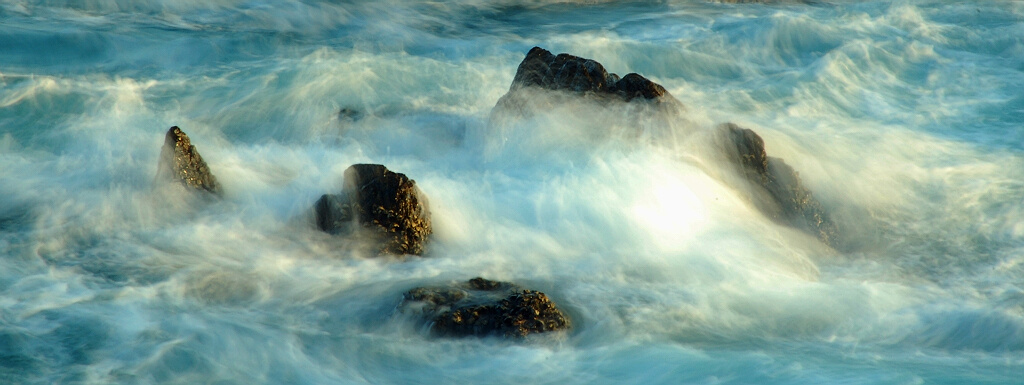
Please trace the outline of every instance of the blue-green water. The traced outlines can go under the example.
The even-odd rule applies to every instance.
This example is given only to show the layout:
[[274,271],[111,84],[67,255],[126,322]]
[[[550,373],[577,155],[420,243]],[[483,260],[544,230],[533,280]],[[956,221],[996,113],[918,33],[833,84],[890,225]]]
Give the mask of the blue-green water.
[[[1024,2],[838,1],[734,4],[700,1],[631,2],[593,1],[320,2],[302,1],[0,1],[0,384],[634,383],[757,384],[1024,384]],[[622,122],[586,103],[562,105],[499,131],[487,121],[492,107],[508,89],[518,64],[533,45],[594,59],[620,75],[636,71],[663,85],[688,108],[678,122],[644,129],[672,140],[644,141],[623,133]],[[307,213],[319,195],[341,189],[343,170],[353,163],[381,163],[414,179],[430,200],[436,234],[424,258],[371,258],[313,227]],[[513,281],[545,292],[571,315],[575,328],[523,341],[433,338],[396,307],[406,289],[478,277]],[[754,129],[766,140],[768,154],[786,159],[834,217],[849,246],[838,252],[766,218],[740,193],[720,181],[698,138],[726,120]],[[163,135],[172,124],[184,128],[223,185],[226,197],[218,202],[151,188]]]

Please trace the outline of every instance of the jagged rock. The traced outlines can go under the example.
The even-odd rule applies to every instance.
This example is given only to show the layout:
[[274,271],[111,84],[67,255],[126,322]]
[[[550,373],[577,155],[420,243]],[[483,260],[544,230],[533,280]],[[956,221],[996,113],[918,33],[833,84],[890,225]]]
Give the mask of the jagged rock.
[[627,101],[640,97],[650,100],[675,100],[661,85],[657,84],[638,74],[631,73],[626,75],[610,87],[610,91],[615,93]]
[[540,47],[534,47],[528,53],[519,66],[510,88],[510,92],[529,86],[535,86],[553,90],[564,90],[582,93],[591,93],[615,95],[626,101],[639,97],[651,100],[674,101],[670,94],[660,85],[636,73],[631,73],[620,79],[618,75],[609,72],[598,62],[564,53],[556,55]]
[[345,187],[341,194],[325,194],[313,205],[318,228],[326,232],[337,234],[353,232],[355,224],[372,230],[382,237],[381,253],[396,254],[412,254],[421,255],[424,251],[427,238],[432,232],[429,207],[426,199],[415,185],[415,181],[403,174],[390,171],[384,165],[368,164],[357,164],[349,167],[344,173]]
[[750,129],[742,128],[730,122],[718,127],[717,139],[723,148],[727,159],[736,166],[738,173],[753,185],[755,193],[754,202],[762,212],[777,222],[802,229],[810,233],[826,244],[834,247],[837,240],[837,226],[807,188],[801,183],[798,173],[781,159],[767,156],[762,138]]
[[636,73],[630,73],[621,78],[613,73],[608,73],[602,65],[598,62],[564,53],[556,55],[540,47],[533,47],[519,65],[509,91],[496,103],[495,112],[502,112],[509,110],[520,111],[528,98],[521,95],[521,90],[531,87],[556,91],[565,91],[587,96],[599,100],[617,100],[627,102],[642,100],[663,111],[680,112],[685,109],[681,103],[673,97],[660,85]]
[[419,311],[430,319],[430,329],[433,334],[441,336],[499,336],[519,338],[536,333],[564,330],[571,326],[569,319],[545,294],[537,291],[522,289],[511,283],[487,280],[479,277],[453,287],[443,288],[417,288],[405,293],[401,309],[405,311]]
[[177,181],[188,187],[218,195],[222,195],[221,187],[207,165],[194,146],[190,142],[189,138],[178,126],[173,126],[167,131],[164,144],[162,148],[156,177],[157,181]]

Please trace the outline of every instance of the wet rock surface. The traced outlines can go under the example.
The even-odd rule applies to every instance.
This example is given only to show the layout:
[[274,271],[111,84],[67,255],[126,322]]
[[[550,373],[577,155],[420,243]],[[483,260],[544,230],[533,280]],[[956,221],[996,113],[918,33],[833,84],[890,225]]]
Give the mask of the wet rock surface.
[[556,91],[566,91],[599,100],[617,100],[625,102],[644,101],[663,111],[679,112],[685,109],[679,101],[673,97],[660,85],[636,73],[630,73],[621,78],[616,74],[608,72],[599,62],[564,53],[556,55],[545,49],[535,46],[527,54],[519,66],[508,93],[499,100],[495,108],[499,112],[506,110],[520,110],[528,97],[522,95],[522,89],[535,88]]
[[570,320],[544,293],[521,288],[511,283],[487,280],[478,277],[452,287],[436,288],[416,288],[405,293],[400,309],[407,312],[411,311],[422,313],[430,324],[431,333],[438,336],[460,337],[465,336],[497,336],[520,338],[531,334],[568,329],[571,325]]
[[836,246],[838,229],[836,225],[813,195],[801,182],[798,173],[781,159],[767,156],[762,138],[753,131],[730,123],[718,126],[717,138],[727,157],[736,167],[739,174],[753,185],[755,192],[754,200],[759,209],[772,219],[780,223],[805,230],[829,246]]
[[534,86],[554,90],[564,90],[582,93],[592,93],[614,95],[626,101],[639,97],[651,100],[675,100],[662,86],[636,73],[631,73],[621,78],[613,73],[608,73],[604,67],[596,61],[564,53],[556,55],[540,47],[534,47],[528,53],[519,66],[510,88],[510,92],[525,87]]
[[192,145],[188,136],[178,126],[172,126],[165,135],[165,142],[162,148],[156,177],[157,181],[177,181],[187,187],[217,195],[222,195],[221,187],[194,145]]
[[385,166],[376,164],[357,164],[349,167],[344,173],[345,187],[341,194],[325,194],[314,205],[315,220],[319,229],[334,234],[350,233],[358,226],[372,230],[382,237],[381,253],[392,254],[411,254],[420,255],[424,252],[427,238],[432,232],[429,207],[426,199],[416,186],[415,181],[403,174],[390,171]]
[[324,194],[314,205],[315,220],[318,228],[323,231],[336,234],[344,231],[352,224],[354,217],[349,200],[346,195],[340,194]]

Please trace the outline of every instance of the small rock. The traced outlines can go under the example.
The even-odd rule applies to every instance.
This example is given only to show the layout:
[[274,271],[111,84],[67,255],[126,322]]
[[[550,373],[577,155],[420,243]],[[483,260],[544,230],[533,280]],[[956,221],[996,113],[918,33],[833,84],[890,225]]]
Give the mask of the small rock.
[[362,112],[354,108],[344,107],[339,110],[338,115],[339,120],[345,121],[352,122],[360,120],[363,116]]
[[178,126],[173,126],[167,131],[161,152],[156,179],[160,181],[175,180],[188,187],[207,192],[218,196],[222,195],[221,187],[207,165],[194,146],[190,142],[189,138]]
[[340,233],[343,229],[347,229],[353,221],[354,217],[349,200],[346,195],[338,194],[324,194],[314,205],[317,227],[323,231],[333,233]]
[[494,335],[507,337],[520,338],[531,334],[568,329],[572,325],[568,318],[544,293],[521,288],[511,283],[487,280],[482,278],[475,278],[455,287],[443,288],[417,288],[405,293],[401,310],[417,309],[430,319],[432,333],[441,336],[474,336],[481,337]]
[[383,236],[383,243],[379,252],[391,254],[409,254],[422,255],[428,237],[432,232],[429,207],[426,199],[416,186],[415,181],[400,173],[394,173],[382,165],[370,164],[356,164],[345,170],[345,188],[341,194],[325,194],[313,205],[318,228],[326,232],[337,234],[352,232],[354,223],[373,230]]

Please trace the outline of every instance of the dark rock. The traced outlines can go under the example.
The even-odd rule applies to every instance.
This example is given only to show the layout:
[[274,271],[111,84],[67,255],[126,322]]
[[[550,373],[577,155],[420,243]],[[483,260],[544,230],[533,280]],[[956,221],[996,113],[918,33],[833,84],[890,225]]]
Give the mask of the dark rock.
[[339,120],[353,122],[351,121],[356,121],[360,120],[364,116],[362,112],[354,108],[345,107],[339,110],[338,115]]
[[315,216],[317,227],[323,231],[334,233],[338,233],[347,228],[352,223],[354,218],[350,203],[346,195],[339,194],[324,194],[314,205]]
[[474,290],[487,291],[495,291],[511,287],[511,284],[505,282],[495,281],[489,280],[479,277],[468,280],[467,285],[470,289]]
[[566,91],[601,99],[613,99],[629,102],[639,99],[650,103],[663,109],[679,112],[685,109],[681,103],[673,97],[660,85],[636,73],[631,73],[620,79],[618,75],[609,72],[598,62],[564,53],[556,55],[540,47],[534,47],[527,54],[519,66],[508,93],[500,99],[496,107],[499,109],[521,105],[519,90],[531,87],[556,91]]
[[635,73],[630,73],[614,84],[610,89],[621,97],[628,101],[641,96],[645,99],[671,98],[667,91],[660,85],[649,80]]
[[519,338],[532,334],[569,329],[571,325],[569,320],[544,293],[520,288],[512,283],[492,281],[481,278],[475,278],[455,287],[443,288],[417,288],[405,293],[403,302],[400,308],[404,310],[417,309],[429,318],[431,331],[434,335],[458,337],[465,336],[499,336]]
[[222,195],[222,189],[195,147],[191,144],[188,136],[178,127],[174,126],[167,131],[161,152],[156,179],[160,181],[175,180],[188,187],[218,195]]
[[798,173],[781,159],[767,156],[762,138],[750,129],[743,128],[731,123],[719,125],[718,140],[723,148],[727,158],[736,166],[738,173],[751,183],[755,192],[754,202],[762,212],[772,219],[780,223],[805,230],[826,244],[834,247],[837,240],[837,226],[807,188],[801,183]]
[[341,194],[325,194],[316,203],[314,208],[317,226],[321,230],[335,234],[352,232],[354,224],[370,229],[382,236],[383,243],[379,252],[391,254],[412,254],[421,255],[424,251],[427,238],[432,232],[428,203],[426,199],[415,185],[415,181],[400,173],[394,173],[382,165],[368,164],[355,164],[345,171],[345,188]]
[[404,294],[405,301],[418,302],[422,302],[424,309],[432,311],[444,306],[448,306],[464,299],[468,294],[466,291],[455,288],[415,288]]
[[617,77],[608,73],[602,65],[595,61],[563,53],[556,56],[541,47],[534,47],[529,51],[524,59],[519,65],[510,90],[515,90],[522,87],[536,86],[554,90],[567,90],[577,92],[610,92],[607,85],[616,83]]

